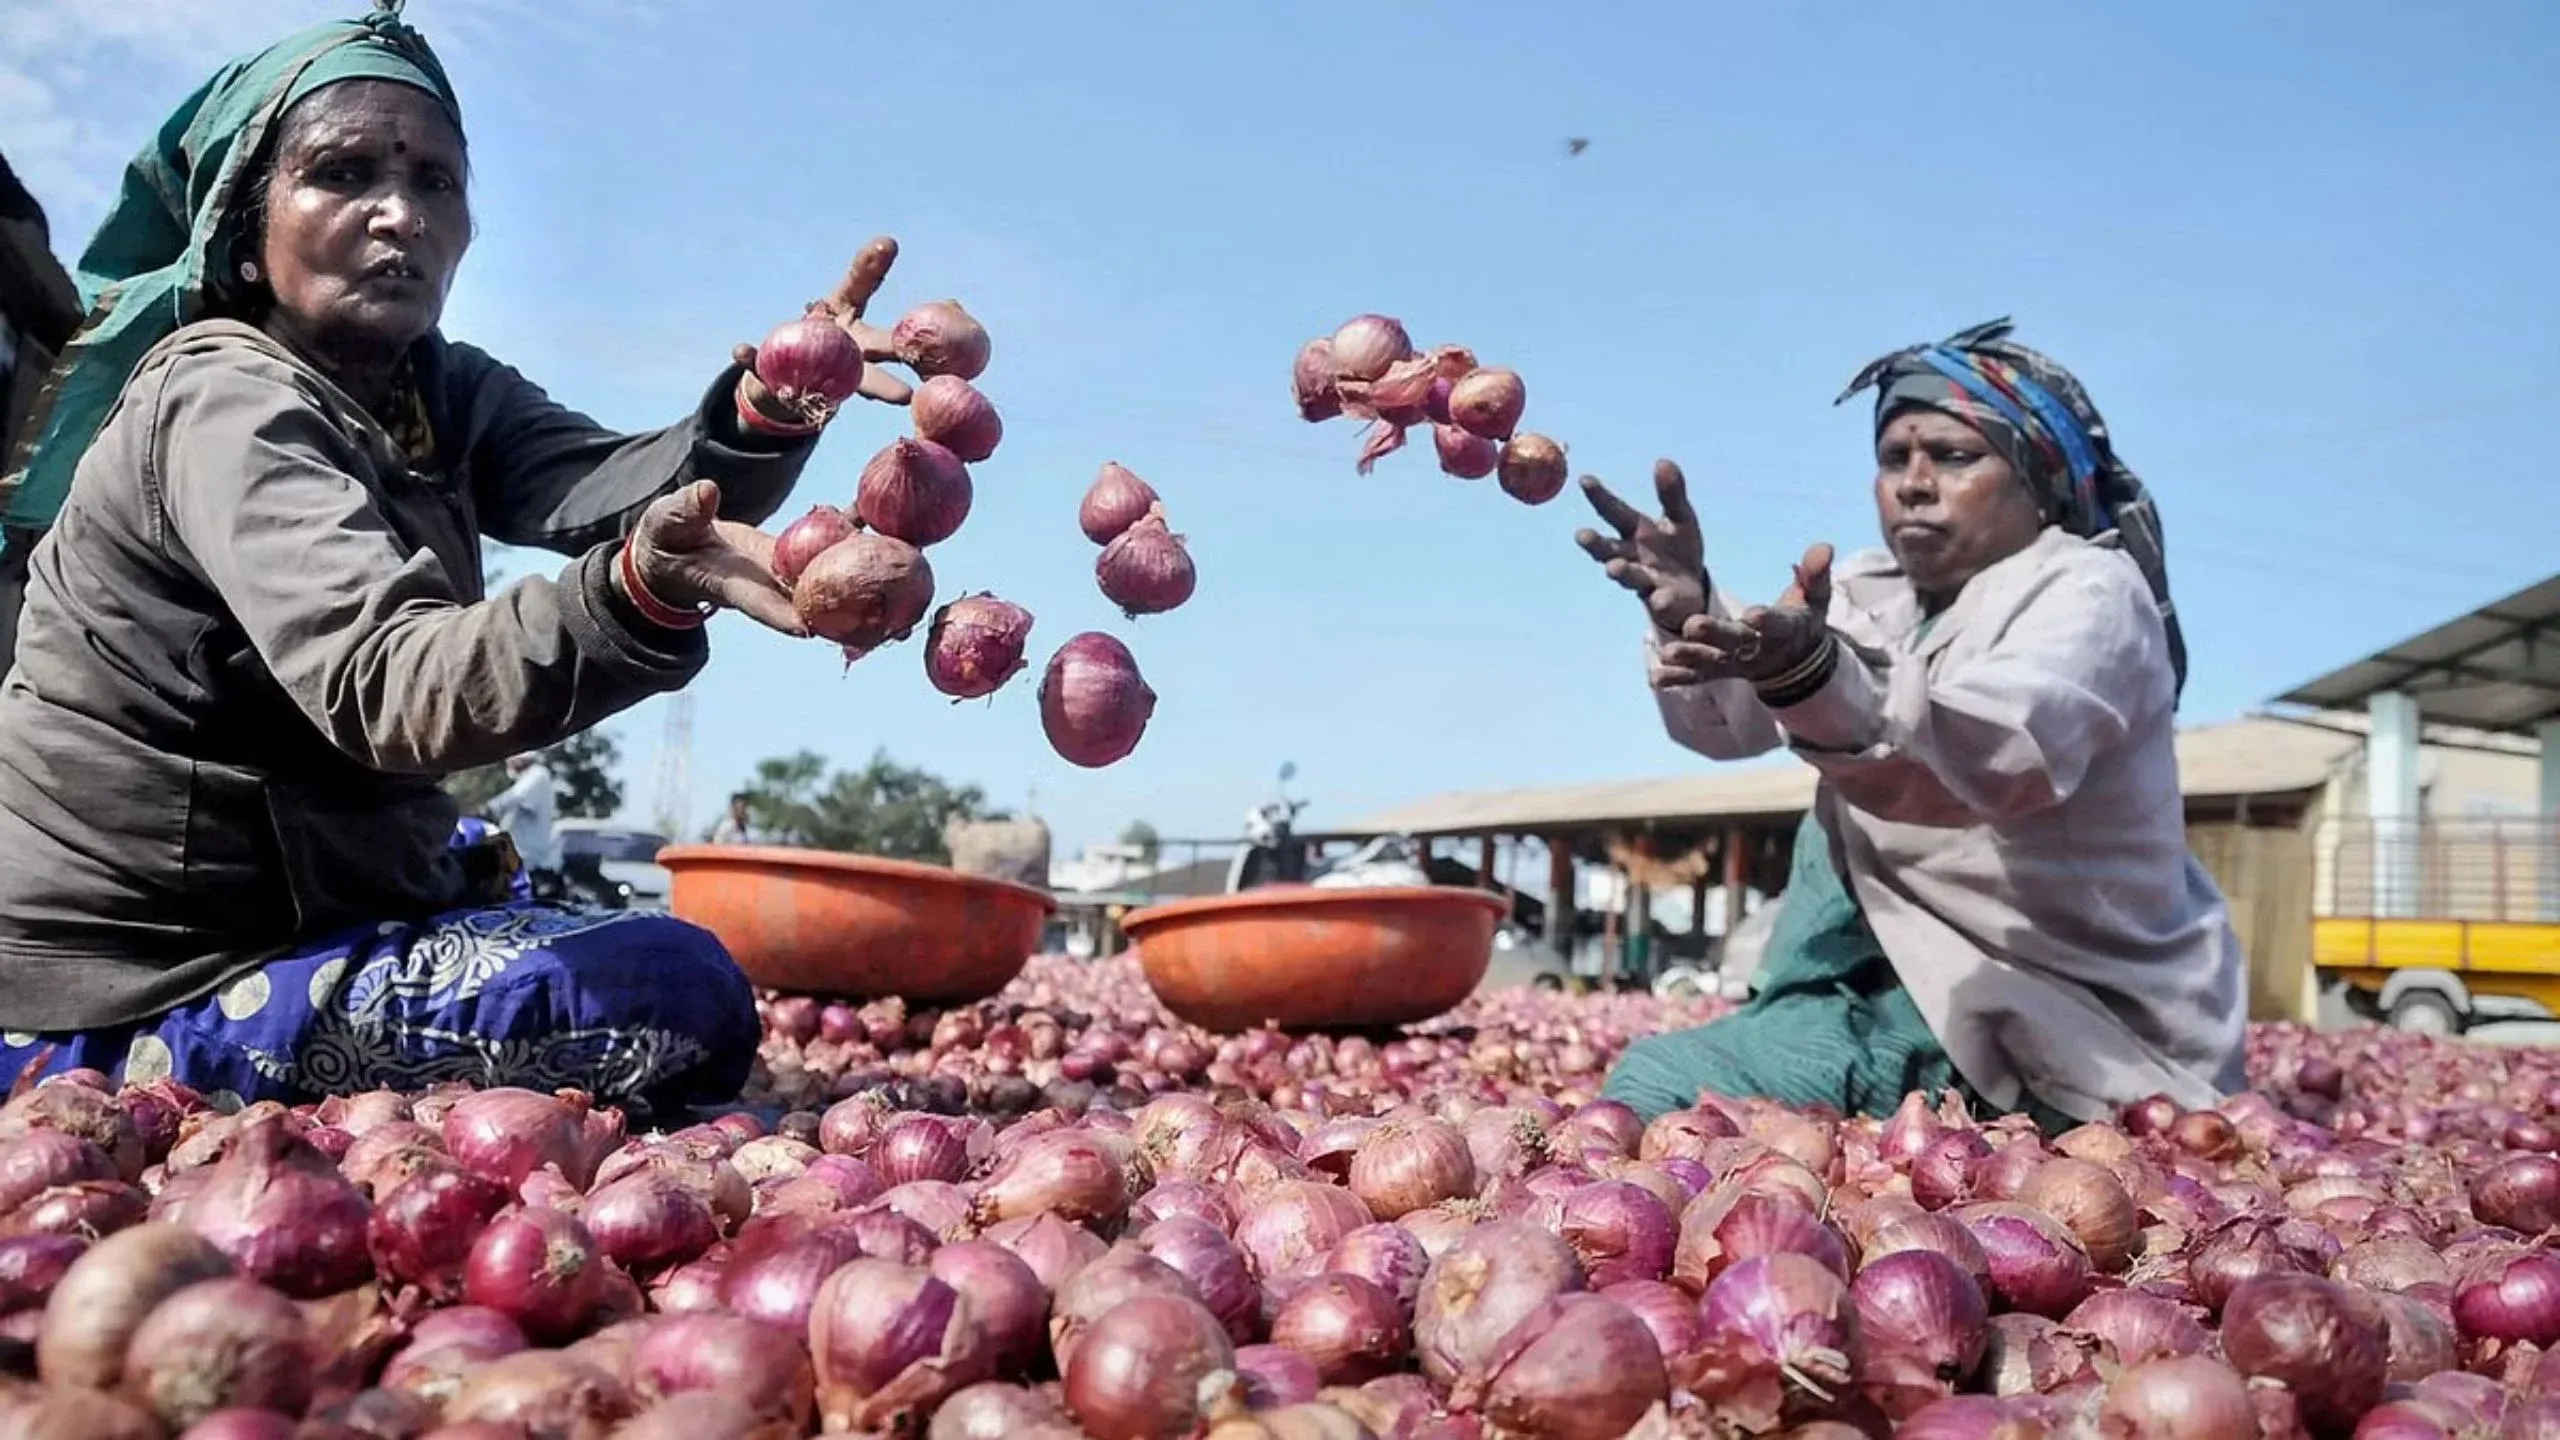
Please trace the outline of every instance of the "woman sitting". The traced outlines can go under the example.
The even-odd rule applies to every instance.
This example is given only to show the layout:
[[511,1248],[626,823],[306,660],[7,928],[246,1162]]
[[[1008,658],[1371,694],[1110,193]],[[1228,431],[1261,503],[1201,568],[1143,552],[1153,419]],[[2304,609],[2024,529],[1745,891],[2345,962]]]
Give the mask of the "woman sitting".
[[[757,522],[782,504],[815,442],[752,378],[748,355],[718,374],[695,413],[655,433],[618,435],[554,403],[522,375],[436,331],[450,282],[473,232],[455,95],[425,41],[388,12],[303,33],[215,75],[142,154],[81,266],[97,306],[57,372],[42,441],[17,496],[52,524],[33,556],[16,661],[0,699],[0,1075],[38,1059],[136,1081],[164,1075],[252,1100],[451,1080],[586,1089],[616,1100],[682,1105],[732,1099],[750,1067],[759,1028],[748,983],[711,935],[668,918],[509,903],[516,877],[504,844],[460,843],[443,776],[552,744],[692,679],[706,662],[705,615],[723,607],[798,633]],[[574,556],[561,575],[483,593],[483,538]],[[875,241],[827,305],[876,358],[887,337],[857,320],[895,251]],[[907,387],[876,371],[864,393],[902,403]]]
[[2012,341],[2005,320],[1879,359],[1840,398],[1877,388],[1875,498],[1886,548],[1833,567],[1828,545],[1809,549],[1779,603],[1735,612],[1705,572],[1700,528],[1674,465],[1657,466],[1662,517],[1641,516],[1593,479],[1584,487],[1617,538],[1581,531],[1580,544],[1648,607],[1650,676],[1671,736],[1712,759],[1738,759],[1787,745],[1822,777],[1750,1002],[1701,1030],[1641,1040],[1624,1054],[1605,1091],[1649,1116],[1693,1104],[1701,1091],[1861,1113],[1889,1112],[1907,1092],[1957,1088],[1975,1102],[2063,1126],[2155,1092],[2198,1106],[2242,1086],[2242,962],[2221,894],[2187,846],[2173,740],[2185,651],[2168,593],[2157,514],[2077,380],[2045,357]]

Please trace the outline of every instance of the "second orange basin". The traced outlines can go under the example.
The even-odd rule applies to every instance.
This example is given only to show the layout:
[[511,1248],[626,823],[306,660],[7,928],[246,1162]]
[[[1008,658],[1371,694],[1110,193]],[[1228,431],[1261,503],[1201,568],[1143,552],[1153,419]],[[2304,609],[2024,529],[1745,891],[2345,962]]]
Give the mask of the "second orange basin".
[[1493,893],[1453,887],[1328,889],[1289,885],[1180,901],[1138,911],[1122,920],[1152,990],[1173,1015],[1214,1032],[1234,1033],[1269,1024],[1283,1028],[1353,1028],[1410,1024],[1441,1014],[1471,994],[1489,967],[1493,934],[1509,903]]

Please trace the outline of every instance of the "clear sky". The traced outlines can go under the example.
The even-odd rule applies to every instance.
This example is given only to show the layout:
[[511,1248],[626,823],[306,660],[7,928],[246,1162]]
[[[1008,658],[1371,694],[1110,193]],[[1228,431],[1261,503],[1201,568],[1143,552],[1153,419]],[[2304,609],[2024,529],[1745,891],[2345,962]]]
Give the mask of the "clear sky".
[[[827,287],[864,237],[888,231],[906,248],[882,308],[957,294],[996,336],[987,389],[1009,424],[966,530],[932,556],[946,593],[991,588],[1034,609],[1039,655],[1086,627],[1122,633],[1163,700],[1144,745],[1118,768],[1083,773],[1049,755],[1028,678],[986,704],[950,707],[926,687],[913,643],[840,673],[832,652],[721,620],[699,695],[692,773],[698,819],[762,756],[808,747],[856,764],[877,747],[1041,810],[1067,850],[1143,816],[1168,835],[1229,835],[1290,759],[1320,823],[1448,789],[1665,774],[1699,763],[1661,737],[1640,673],[1638,612],[1572,545],[1576,497],[1535,510],[1437,473],[1425,445],[1357,478],[1351,427],[1297,422],[1285,381],[1297,345],[1367,308],[1525,373],[1532,426],[1567,441],[1575,467],[1640,489],[1657,454],[1686,462],[1724,583],[1760,598],[1809,540],[1874,544],[1864,408],[1829,401],[1872,355],[2003,313],[2084,379],[2161,506],[2195,660],[2187,716],[2224,719],[2326,669],[2551,573],[2560,549],[2548,431],[2560,394],[2560,8],[2543,3],[1755,4],[657,4],[573,0],[410,0],[462,88],[480,227],[447,323],[606,422],[640,428],[681,414],[727,354]],[[61,249],[85,240],[126,156],[219,59],[361,0],[0,0],[0,143],[52,211]],[[1116,457],[1157,485],[1200,564],[1198,598],[1175,614],[1125,624],[1095,591],[1073,512],[1098,463]],[[828,438],[795,501],[839,501],[903,416],[865,406]],[[652,704],[618,721],[633,799],[645,809],[663,714]]]

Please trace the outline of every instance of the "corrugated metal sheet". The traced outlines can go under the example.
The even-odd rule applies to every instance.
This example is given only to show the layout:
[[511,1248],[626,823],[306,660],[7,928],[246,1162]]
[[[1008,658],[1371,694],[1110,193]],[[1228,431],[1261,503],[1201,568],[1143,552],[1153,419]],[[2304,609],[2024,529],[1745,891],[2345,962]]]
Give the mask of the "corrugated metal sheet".
[[[1695,773],[1639,780],[1441,795],[1365,817],[1353,824],[1324,827],[1327,835],[1354,837],[1382,834],[1447,835],[1545,832],[1642,824],[1778,819],[1800,815],[1811,803],[1816,787],[1815,772],[1797,760],[1783,759],[1768,763],[1714,767],[1703,761]],[[2184,730],[2177,741],[2183,789],[2189,800],[2302,794],[2323,787],[2335,766],[2360,747],[2355,736],[2274,719],[2254,718]]]
[[2280,698],[2280,702],[2334,710],[2359,709],[2375,694],[2401,690],[2416,698],[2424,721],[2509,733],[2528,733],[2542,721],[2560,717],[2560,574],[2308,683]]

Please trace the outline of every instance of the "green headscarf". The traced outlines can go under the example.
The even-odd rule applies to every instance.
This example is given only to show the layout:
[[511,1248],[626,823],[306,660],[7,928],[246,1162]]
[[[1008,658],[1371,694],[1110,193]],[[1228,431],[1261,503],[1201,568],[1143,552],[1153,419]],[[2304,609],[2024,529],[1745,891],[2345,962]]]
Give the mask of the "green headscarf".
[[135,369],[156,343],[207,313],[215,281],[234,261],[226,250],[235,215],[251,194],[278,119],[298,100],[333,83],[363,79],[404,82],[437,97],[460,131],[459,101],[426,39],[400,19],[401,0],[376,0],[377,10],[361,19],[322,24],[227,65],[178,107],[128,168],[119,195],[79,261],[74,276],[88,314],[38,398],[25,467],[11,482],[5,522],[12,527],[45,528],[58,512],[75,469]]

